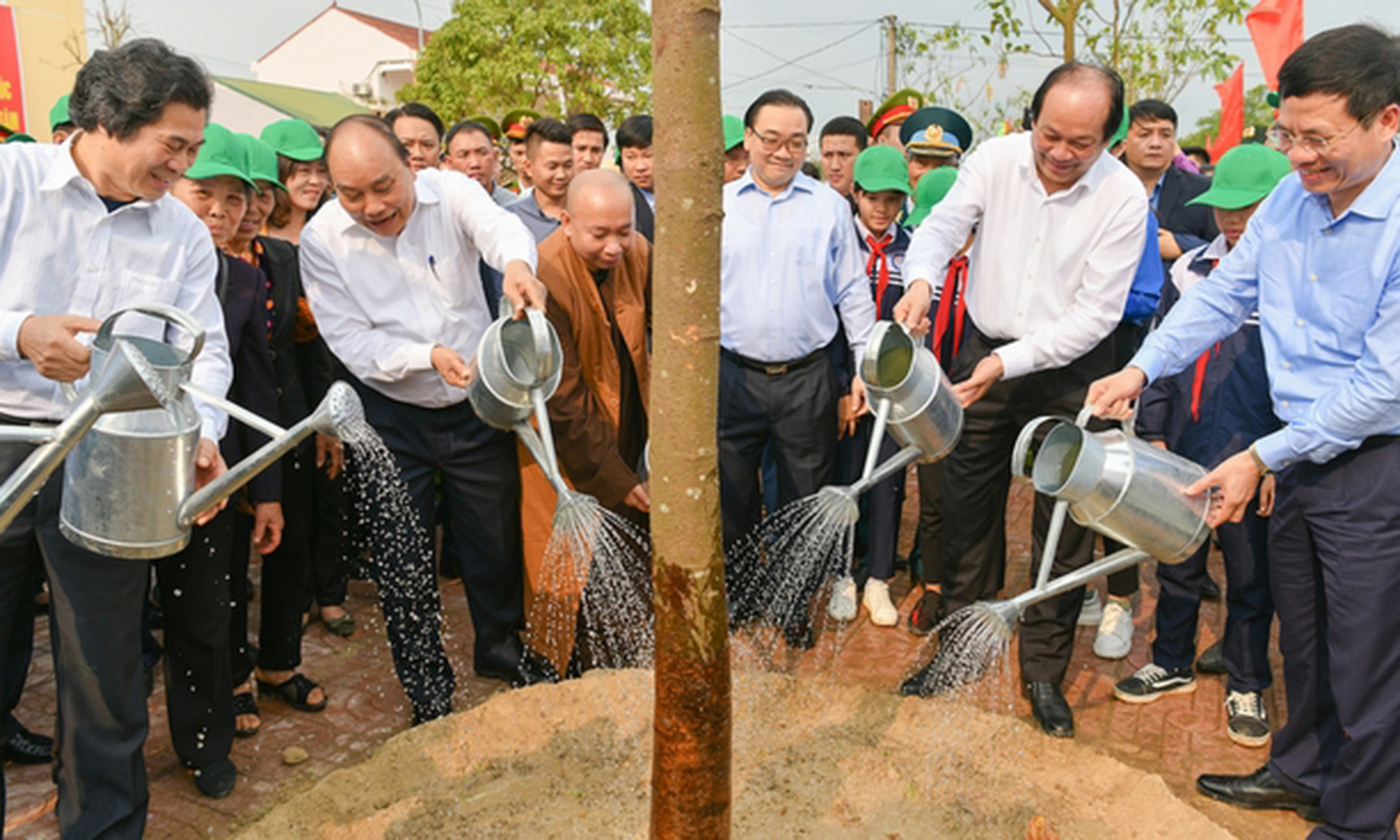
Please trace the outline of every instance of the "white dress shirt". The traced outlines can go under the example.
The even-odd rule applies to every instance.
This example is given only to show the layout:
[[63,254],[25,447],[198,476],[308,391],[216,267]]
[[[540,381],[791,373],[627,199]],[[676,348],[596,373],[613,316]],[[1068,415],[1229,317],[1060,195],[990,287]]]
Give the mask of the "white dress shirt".
[[944,273],[948,262],[965,243],[969,232],[980,223],[970,258],[972,269],[967,286],[967,311],[978,329],[989,338],[1010,341],[995,351],[1004,363],[1005,379],[1066,366],[1092,349],[1119,325],[1144,244],[1148,203],[1139,179],[1106,152],[1073,187],[1048,195],[1036,172],[1030,132],[985,141],[963,164],[956,183],[915,232],[904,266],[907,286],[919,278],[934,284]]
[[[70,140],[63,145],[11,144],[0,150],[0,411],[17,417],[43,421],[61,421],[69,407],[56,382],[41,376],[29,361],[21,358],[17,342],[19,327],[27,317],[71,314],[102,320],[121,308],[143,303],[164,303],[185,311],[206,328],[205,344],[192,369],[192,383],[216,395],[225,395],[232,377],[222,310],[213,287],[218,265],[209,231],[184,204],[167,195],[154,202],[141,200],[109,212],[92,184],[79,171],[73,159]],[[169,341],[188,350],[192,338],[182,329],[145,316],[128,314],[117,323],[116,332]],[[216,441],[223,436],[228,420],[223,412],[198,403],[203,420],[203,436]],[[78,340],[88,342],[92,336],[81,333]]]
[[535,242],[519,217],[498,206],[476,181],[456,171],[424,170],[415,174],[416,205],[403,230],[397,236],[383,237],[356,223],[337,200],[324,205],[303,230],[300,249],[302,275],[311,309],[328,346],[357,378],[390,398],[423,407],[446,407],[466,398],[466,390],[448,385],[431,364],[431,352],[437,344],[454,350],[469,361],[474,358],[481,335],[494,317],[488,310],[478,269],[479,259],[502,273],[508,263],[518,260],[536,266]]

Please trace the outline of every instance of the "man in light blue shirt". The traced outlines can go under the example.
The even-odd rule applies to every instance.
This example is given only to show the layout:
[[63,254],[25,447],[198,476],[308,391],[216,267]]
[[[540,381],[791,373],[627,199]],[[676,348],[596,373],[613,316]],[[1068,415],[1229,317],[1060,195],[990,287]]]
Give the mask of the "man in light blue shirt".
[[1261,206],[1235,250],[1181,300],[1124,371],[1093,384],[1088,399],[1102,415],[1118,415],[1149,381],[1182,369],[1214,342],[1233,332],[1258,307],[1274,412],[1286,426],[1225,461],[1187,492],[1216,488],[1210,522],[1239,521],[1263,474],[1279,474],[1268,548],[1288,699],[1288,723],[1275,735],[1269,763],[1249,776],[1200,776],[1197,788],[1207,796],[1245,807],[1290,809],[1325,822],[1311,838],[1394,838],[1400,799],[1400,581],[1400,155],[1394,152],[1400,121],[1400,39],[1361,24],[1321,33],[1296,50],[1279,72],[1281,107],[1271,139],[1296,169]]
[[[848,202],[827,186],[800,173],[813,117],[803,99],[783,89],[761,94],[745,114],[745,142],[752,166],[742,178],[726,185],[721,277],[721,351],[719,455],[725,545],[729,546],[757,525],[761,508],[759,469],[765,446],[771,443],[777,461],[778,507],[814,492],[834,479],[837,443],[837,390],[828,347],[842,325],[858,360],[876,318],[875,308],[860,258]],[[786,623],[790,642],[811,642],[803,602]],[[746,603],[744,570],[730,569],[731,595]],[[858,380],[851,387],[859,408],[864,406],[864,391]],[[759,602],[777,593],[755,593]]]

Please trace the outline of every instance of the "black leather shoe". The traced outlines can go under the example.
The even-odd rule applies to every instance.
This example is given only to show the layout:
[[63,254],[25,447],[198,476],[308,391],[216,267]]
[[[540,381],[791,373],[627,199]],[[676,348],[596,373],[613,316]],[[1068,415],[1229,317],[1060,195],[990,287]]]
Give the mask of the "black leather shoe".
[[231,760],[224,758],[208,766],[194,771],[195,783],[201,794],[210,798],[222,798],[228,796],[233,790],[236,784],[237,772],[235,767]]
[[1286,787],[1271,773],[1267,765],[1248,775],[1207,774],[1197,777],[1197,788],[1200,793],[1208,797],[1237,807],[1254,810],[1293,810],[1306,820],[1322,821],[1319,797],[1300,794]]
[[38,765],[53,762],[53,738],[35,733],[16,723],[19,729],[5,742],[3,751],[4,759],[22,765]]
[[1195,666],[1197,671],[1204,674],[1217,675],[1227,674],[1227,669],[1223,653],[1223,641],[1217,641],[1198,656]]
[[1203,600],[1217,602],[1221,600],[1222,596],[1222,591],[1218,583],[1212,578],[1207,576],[1202,586],[1201,593]]
[[1045,734],[1061,738],[1072,738],[1074,733],[1073,715],[1059,685],[1046,682],[1027,682],[1025,686],[1025,692],[1031,703],[1033,715]]
[[484,662],[475,666],[475,673],[484,678],[501,680],[507,682],[514,688],[518,688],[539,683],[556,683],[560,681],[560,675],[550,661],[536,652],[526,649],[513,667],[491,662]]

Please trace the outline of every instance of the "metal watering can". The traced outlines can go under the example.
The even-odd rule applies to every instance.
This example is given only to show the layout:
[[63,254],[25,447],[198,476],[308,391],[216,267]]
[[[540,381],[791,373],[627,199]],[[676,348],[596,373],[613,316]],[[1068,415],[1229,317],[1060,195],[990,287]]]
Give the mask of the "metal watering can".
[[[116,311],[102,323],[92,344],[91,378],[80,396],[70,384],[62,387],[73,403],[68,419],[55,428],[32,428],[3,436],[42,444],[0,488],[0,529],[8,525],[61,462],[66,463],[59,529],[69,541],[103,555],[127,559],[150,559],[172,555],[185,547],[194,520],[226,498],[314,432],[340,436],[364,420],[358,396],[343,382],[334,383],[315,412],[288,430],[189,383],[193,362],[205,343],[203,326],[180,310],[162,304],[146,304]],[[192,398],[196,397],[269,436],[272,440],[196,492],[193,487],[201,420]],[[194,337],[189,352],[140,336],[112,334],[116,320],[130,311],[145,314],[180,326]]]
[[[583,513],[597,507],[597,499],[569,488],[559,469],[546,402],[557,390],[562,374],[562,350],[557,333],[540,309],[526,308],[524,319],[513,319],[513,304],[502,296],[499,316],[482,335],[477,352],[477,374],[468,386],[468,398],[477,416],[495,428],[515,432],[538,463],[558,495],[554,524],[556,529],[569,524],[571,515]],[[537,419],[539,432],[528,422],[532,413]]]
[[[952,392],[950,383],[932,352],[912,336],[904,325],[894,321],[879,321],[873,328],[862,359],[859,374],[866,387],[868,400],[874,407],[875,421],[861,479],[851,486],[828,486],[819,491],[832,509],[852,525],[858,518],[857,497],[884,479],[899,472],[914,462],[932,463],[946,457],[955,446],[962,432],[964,417],[961,405]],[[880,446],[887,432],[903,445],[902,449],[877,467]]]

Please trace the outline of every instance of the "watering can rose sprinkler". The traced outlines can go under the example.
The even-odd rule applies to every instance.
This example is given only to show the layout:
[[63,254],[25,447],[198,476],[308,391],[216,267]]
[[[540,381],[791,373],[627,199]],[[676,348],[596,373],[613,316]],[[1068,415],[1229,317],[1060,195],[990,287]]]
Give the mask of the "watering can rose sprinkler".
[[[56,427],[13,427],[0,430],[0,438],[36,443],[39,447],[0,487],[0,530],[8,526],[61,463],[65,466],[59,530],[74,544],[104,555],[127,559],[152,559],[175,554],[186,546],[195,521],[315,432],[344,437],[362,433],[363,415],[358,397],[345,382],[334,383],[315,412],[288,430],[190,383],[193,363],[204,345],[204,328],[185,312],[163,304],[146,304],[121,309],[104,320],[92,343],[89,381],[81,395],[69,384],[63,387],[72,404],[67,418]],[[193,486],[201,423],[194,398],[225,412],[271,438],[269,442],[196,492]],[[117,319],[131,311],[155,317],[185,329],[193,338],[189,352],[150,338],[112,333]]]
[[[1207,474],[1200,465],[1134,437],[1130,419],[1120,428],[1091,433],[1086,427],[1094,408],[1086,405],[1075,421],[1045,415],[1025,424],[1012,451],[1012,475],[1031,481],[1038,492],[1056,499],[1033,588],[1007,600],[977,602],[950,615],[940,626],[941,649],[933,662],[903,685],[905,694],[933,695],[981,677],[1007,649],[1016,624],[1027,607],[1082,587],[1087,582],[1152,558],[1165,563],[1180,563],[1194,554],[1209,536],[1210,494],[1191,496],[1186,492]],[[1050,574],[1066,516],[1077,523],[1129,547],[1052,580]],[[1031,451],[1037,435],[1048,426],[1037,450]]]

